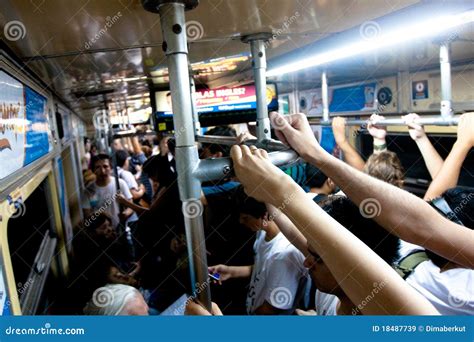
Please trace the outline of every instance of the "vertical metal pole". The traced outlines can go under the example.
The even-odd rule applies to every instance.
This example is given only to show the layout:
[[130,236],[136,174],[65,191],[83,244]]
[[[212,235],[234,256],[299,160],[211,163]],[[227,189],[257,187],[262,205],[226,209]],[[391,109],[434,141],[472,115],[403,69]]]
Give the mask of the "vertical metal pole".
[[185,222],[189,260],[190,275],[193,294],[204,305],[210,310],[211,304],[210,289],[208,285],[208,279],[207,260],[202,216],[203,208],[200,201],[201,191],[201,183],[193,174],[199,161],[198,151],[195,142],[192,107],[189,81],[187,40],[185,22],[185,8],[183,3],[164,3],[159,6],[159,11],[164,42],[163,46],[167,59],[174,116],[173,116],[176,144],[176,162],[180,197],[183,203],[183,211]]
[[200,131],[201,127],[200,125],[198,113],[196,105],[196,101],[195,96],[196,90],[194,77],[190,74],[190,85],[192,106],[193,122],[194,127],[195,135],[200,135]]
[[452,117],[453,113],[452,109],[451,76],[450,53],[450,49],[449,42],[446,41],[441,43],[440,48],[440,68],[441,90],[442,95],[441,98],[441,106],[440,110],[441,112],[441,116],[446,119]]
[[271,138],[270,124],[268,116],[268,108],[266,98],[266,58],[264,41],[260,39],[253,40],[250,40],[251,51],[253,63],[257,104],[257,137],[258,141],[266,140]]
[[328,94],[327,73],[324,69],[321,75],[321,94],[322,98],[323,114],[323,121],[328,123],[329,119],[329,113]]

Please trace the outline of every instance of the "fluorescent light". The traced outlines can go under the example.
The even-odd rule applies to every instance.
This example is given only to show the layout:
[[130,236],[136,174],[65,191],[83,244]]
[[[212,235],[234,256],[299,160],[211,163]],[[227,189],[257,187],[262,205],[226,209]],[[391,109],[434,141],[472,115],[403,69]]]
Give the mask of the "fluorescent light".
[[413,24],[404,25],[399,29],[391,30],[385,34],[375,21],[374,23],[381,32],[377,36],[369,39],[363,39],[362,34],[360,41],[349,45],[342,48],[323,53],[320,53],[283,66],[269,70],[266,74],[268,77],[275,76],[300,70],[307,68],[325,64],[337,60],[349,57],[409,41],[429,36],[433,36],[450,29],[474,21],[474,9],[457,15],[443,16]]

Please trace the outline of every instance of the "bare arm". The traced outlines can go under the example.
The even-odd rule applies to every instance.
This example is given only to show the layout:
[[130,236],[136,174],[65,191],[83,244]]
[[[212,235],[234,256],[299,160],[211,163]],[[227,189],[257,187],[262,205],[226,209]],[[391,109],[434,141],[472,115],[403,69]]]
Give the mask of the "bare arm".
[[[358,171],[325,152],[307,130],[310,130],[307,120],[303,115],[296,114],[292,117],[294,128],[289,125],[283,127],[285,131],[284,142],[291,141],[290,145],[307,161],[318,167],[338,185],[354,203],[361,206],[361,210],[375,208],[378,215],[374,215],[374,219],[388,231],[407,241],[424,247],[456,263],[469,268],[474,268],[474,250],[472,246],[474,239],[474,231],[456,224],[442,216],[426,202],[403,190]],[[283,134],[277,131],[277,135]]]
[[298,229],[289,218],[278,209],[271,204],[267,204],[267,209],[270,217],[272,217],[275,222],[282,233],[292,244],[306,256],[309,254],[307,247],[307,240],[305,237]]
[[450,188],[455,187],[457,184],[462,166],[465,159],[470,150],[474,145],[474,113],[468,113],[461,116],[458,126],[458,135],[457,140],[453,146],[451,151],[435,178],[433,180],[425,195],[425,199],[432,199],[437,197]]
[[359,170],[363,170],[365,163],[362,158],[356,150],[349,142],[346,138],[345,131],[345,119],[341,117],[337,117],[333,119],[332,126],[334,136],[337,144],[341,149],[344,155],[345,161],[350,165]]
[[[380,291],[376,294],[374,300],[370,301],[362,308],[362,312],[369,315],[390,314],[431,315],[438,314],[434,307],[420,294],[412,288],[386,263],[379,256],[331,217],[307,196],[301,188],[279,169],[272,165],[267,158],[266,152],[262,150],[251,151],[247,146],[233,146],[231,151],[236,174],[244,186],[248,194],[263,202],[282,208],[283,213],[292,218],[294,224],[307,239],[309,243],[322,258],[337,281],[353,303],[362,303],[371,292],[375,283],[384,285]],[[283,201],[288,204],[282,206]],[[288,202],[284,200],[291,198]]]
[[402,118],[406,123],[409,129],[409,133],[411,138],[415,141],[421,153],[427,168],[429,172],[432,179],[434,179],[443,165],[443,160],[437,151],[431,143],[422,126],[415,123],[415,121],[420,117],[416,114],[412,113],[407,115],[402,117]]
[[386,127],[381,126],[377,126],[377,122],[382,121],[385,119],[384,117],[373,113],[369,120],[367,128],[370,134],[373,138],[373,153],[375,154],[383,152],[387,150],[386,137],[387,132]]

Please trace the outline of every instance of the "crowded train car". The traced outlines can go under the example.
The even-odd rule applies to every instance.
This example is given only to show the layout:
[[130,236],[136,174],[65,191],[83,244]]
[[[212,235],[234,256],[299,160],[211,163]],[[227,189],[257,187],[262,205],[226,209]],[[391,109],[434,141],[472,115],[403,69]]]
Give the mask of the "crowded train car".
[[0,315],[474,315],[474,5],[473,0],[445,1],[402,0],[394,2],[366,0],[183,0],[59,1],[1,0],[0,111]]

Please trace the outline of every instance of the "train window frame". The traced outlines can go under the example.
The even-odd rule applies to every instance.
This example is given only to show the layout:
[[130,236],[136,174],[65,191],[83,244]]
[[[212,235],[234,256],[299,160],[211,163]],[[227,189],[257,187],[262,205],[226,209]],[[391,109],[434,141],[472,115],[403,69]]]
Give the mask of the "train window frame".
[[[13,315],[30,314],[34,314],[43,293],[44,285],[49,274],[54,267],[56,270],[56,261],[67,267],[67,256],[62,240],[62,227],[60,207],[58,198],[55,178],[52,164],[48,163],[41,168],[36,174],[10,194],[10,199],[5,199],[0,202],[0,212],[3,218],[0,222],[0,250],[3,267],[5,273],[6,293],[8,293],[10,307],[10,311]],[[15,213],[12,209],[13,203],[21,197],[22,201],[26,201],[35,190],[36,192],[43,183],[45,183],[45,197],[47,201],[48,210],[50,218],[50,234],[45,235],[35,256],[34,262],[41,266],[41,270],[31,271],[28,279],[33,279],[32,283],[36,282],[39,286],[29,286],[23,290],[20,298],[12,262],[10,247],[8,244],[8,228],[10,220]],[[29,304],[32,307],[24,307]]]

